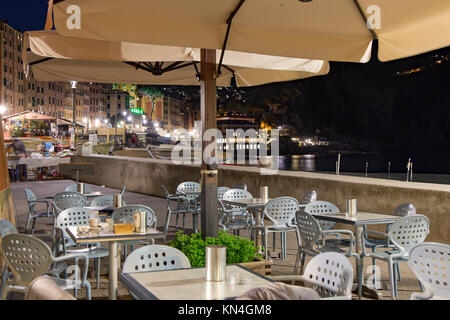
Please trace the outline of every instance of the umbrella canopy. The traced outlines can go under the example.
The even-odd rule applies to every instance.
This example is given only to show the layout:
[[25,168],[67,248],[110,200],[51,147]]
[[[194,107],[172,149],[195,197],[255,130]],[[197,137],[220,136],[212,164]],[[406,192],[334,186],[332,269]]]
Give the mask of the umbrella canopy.
[[[164,85],[198,85],[198,63],[200,59],[200,49],[184,47],[173,47],[114,41],[95,40],[62,36],[53,31],[33,31],[25,33],[23,51],[23,58],[26,68],[31,67],[34,77],[41,81],[69,81],[73,80],[85,82],[107,82]],[[222,73],[217,77],[217,85],[222,86],[229,86],[234,74],[237,86],[251,86],[274,82],[288,81],[326,74],[330,71],[328,61],[279,57],[230,51],[224,53]],[[216,58],[220,60],[220,49]]]
[[23,112],[4,117],[3,116],[3,120],[7,120],[11,121],[16,120],[56,120],[56,118],[54,117],[39,113],[31,111],[25,111]]
[[[335,61],[366,62],[370,59],[372,40],[378,37],[379,45],[378,57],[382,62],[415,55],[450,45],[450,1],[440,0],[312,0],[206,0],[135,0],[124,2],[120,0],[56,0],[53,10],[56,30],[62,35],[88,38],[138,42],[174,46],[186,46],[213,49],[228,49],[238,51],[281,56],[297,57]],[[375,29],[368,29],[366,23],[367,19]]]

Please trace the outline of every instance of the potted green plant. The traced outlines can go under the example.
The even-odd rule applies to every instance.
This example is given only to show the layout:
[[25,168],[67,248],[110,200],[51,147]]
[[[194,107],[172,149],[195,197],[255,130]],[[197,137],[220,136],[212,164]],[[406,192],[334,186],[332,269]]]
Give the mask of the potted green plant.
[[262,255],[258,254],[258,250],[253,241],[234,235],[229,234],[220,230],[217,237],[206,237],[203,239],[200,233],[194,233],[190,235],[186,235],[182,231],[178,231],[175,239],[171,241],[169,245],[178,249],[186,255],[190,262],[192,267],[204,267],[206,259],[206,246],[215,245],[225,246],[227,249],[227,264],[239,264],[249,269],[264,275],[270,275],[271,269],[271,265],[269,261],[263,259]]

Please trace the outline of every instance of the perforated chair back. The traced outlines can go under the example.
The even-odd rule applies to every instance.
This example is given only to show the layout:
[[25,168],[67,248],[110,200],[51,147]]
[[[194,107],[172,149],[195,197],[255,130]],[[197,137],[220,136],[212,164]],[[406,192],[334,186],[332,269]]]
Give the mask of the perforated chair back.
[[126,259],[124,263],[122,272],[127,273],[142,272],[166,270],[189,268],[191,267],[189,260],[180,250],[169,246],[161,245],[147,245],[149,246],[142,247],[132,252]]
[[[113,195],[103,195],[93,199],[90,203],[90,206],[95,207],[106,207],[113,206],[114,204],[114,199]],[[123,206],[127,206],[126,205],[125,201],[121,200],[123,201]]]
[[[253,199],[253,197],[249,191],[242,189],[230,189],[224,193],[222,200],[226,200],[231,201],[246,199]],[[227,203],[226,208],[240,209],[242,208],[241,206],[229,205]]]
[[321,235],[321,227],[319,223],[313,216],[308,213],[301,210],[296,213],[296,222],[302,239],[301,246],[305,249],[309,250],[313,250],[316,243],[319,239]]
[[8,220],[0,220],[0,238],[4,238],[6,236],[10,234],[16,234],[18,233],[16,227]]
[[283,227],[287,225],[291,224],[295,217],[296,212],[299,210],[299,204],[297,200],[291,197],[281,197],[270,200],[265,206],[264,209],[264,215],[268,217],[274,224],[272,227]]
[[395,215],[404,217],[405,216],[415,215],[416,213],[416,208],[413,204],[409,203],[404,204],[400,205],[394,210],[393,214]]
[[[338,210],[337,206],[332,203],[325,201],[315,201],[310,203],[304,208],[305,213],[306,212],[312,214],[324,214],[322,215],[331,214],[336,214],[340,213],[339,208]],[[320,220],[319,223],[321,226],[322,230],[328,230],[332,229],[335,225],[336,224],[335,222]]]
[[67,246],[76,246],[76,242],[66,233],[66,228],[72,226],[85,226],[89,225],[89,212],[86,208],[75,207],[71,208],[61,211],[56,218],[55,222],[55,226],[61,228],[63,232],[65,244]]
[[429,232],[429,221],[427,217],[423,215],[417,215],[403,217],[392,224],[390,229],[388,233],[389,239],[396,245],[404,250],[406,256],[409,252],[415,245],[416,245],[424,241]]
[[222,200],[223,199],[223,195],[229,190],[231,189],[227,187],[218,187],[218,200]]
[[87,202],[87,198],[82,194],[78,192],[63,192],[55,195],[53,202],[54,205],[58,211],[59,212],[60,212],[66,209],[76,207],[83,207],[85,206]]
[[[72,184],[68,186],[67,186],[64,191],[69,192],[78,192],[77,184]],[[85,184],[84,185],[84,189],[85,193],[90,193],[92,192],[92,188],[89,185]]]
[[[189,181],[191,182],[184,182],[177,186],[177,192],[186,193],[193,192],[197,192],[201,190],[199,183]],[[198,196],[199,195],[188,194],[186,195],[189,200],[196,200]]]
[[321,297],[346,296],[350,301],[353,281],[353,270],[352,265],[348,259],[342,254],[334,252],[328,252],[319,254],[313,257],[306,266],[305,271],[302,277],[305,281],[309,282]]
[[16,234],[9,234],[4,237],[1,244],[3,255],[6,260],[9,267],[13,273],[15,282],[18,285],[26,285],[31,282],[34,278],[40,276],[49,269],[52,263],[52,254],[50,248],[42,241],[30,235]]
[[147,227],[156,227],[157,220],[156,215],[153,210],[149,207],[141,205],[130,205],[119,208],[115,209],[112,215],[112,220],[113,218],[114,223],[129,223],[134,224],[134,213],[136,212],[145,211],[146,213]]
[[428,242],[430,243],[422,243],[415,246],[410,250],[408,265],[425,288],[425,291],[430,293],[431,298],[436,299],[441,299],[450,300],[450,246],[445,244]]
[[32,201],[37,199],[37,198],[33,192],[28,188],[24,188],[24,191],[28,202]]
[[311,190],[305,193],[304,193],[300,201],[300,204],[309,204],[309,203],[317,201],[317,193],[315,190]]

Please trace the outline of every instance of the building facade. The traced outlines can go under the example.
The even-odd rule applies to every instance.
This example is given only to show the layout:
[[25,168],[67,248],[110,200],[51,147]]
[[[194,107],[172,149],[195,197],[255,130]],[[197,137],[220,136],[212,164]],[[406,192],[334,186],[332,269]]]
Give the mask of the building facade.
[[[6,115],[13,114],[29,110],[73,121],[73,93],[71,84],[68,82],[43,82],[35,80],[31,71],[26,75],[22,59],[23,34],[10,26],[5,22],[0,22],[0,77],[1,81],[0,90],[0,104],[3,108],[2,112]],[[92,83],[77,83],[77,89],[75,90],[76,118],[76,122],[103,121],[107,116],[106,105],[107,107],[106,93],[110,85],[106,84]]]

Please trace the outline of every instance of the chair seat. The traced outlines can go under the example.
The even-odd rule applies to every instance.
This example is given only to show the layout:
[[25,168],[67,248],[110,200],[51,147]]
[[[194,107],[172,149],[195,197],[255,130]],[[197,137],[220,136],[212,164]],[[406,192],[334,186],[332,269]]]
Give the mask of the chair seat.
[[296,227],[294,226],[277,226],[271,225],[269,226],[265,226],[265,229],[269,231],[276,231],[283,232],[287,231],[296,230]]
[[315,249],[322,253],[329,252],[336,252],[345,254],[346,252],[346,251],[341,249],[341,248],[334,246],[328,246],[324,247],[320,247]]
[[78,253],[86,253],[90,259],[92,259],[104,257],[109,255],[109,249],[105,248],[97,247],[95,248],[90,248],[74,249],[70,249],[65,251],[69,254]]
[[378,246],[385,246],[387,242],[386,239],[378,239],[368,238],[370,239],[365,239],[365,246],[369,248],[372,248]]
[[[396,254],[400,252],[396,250],[391,250],[389,251],[379,251],[368,254],[368,256],[378,259],[382,260],[387,261],[392,254]],[[405,253],[405,256],[396,258],[395,260],[403,260],[407,261],[408,259],[408,255],[409,254]]]

